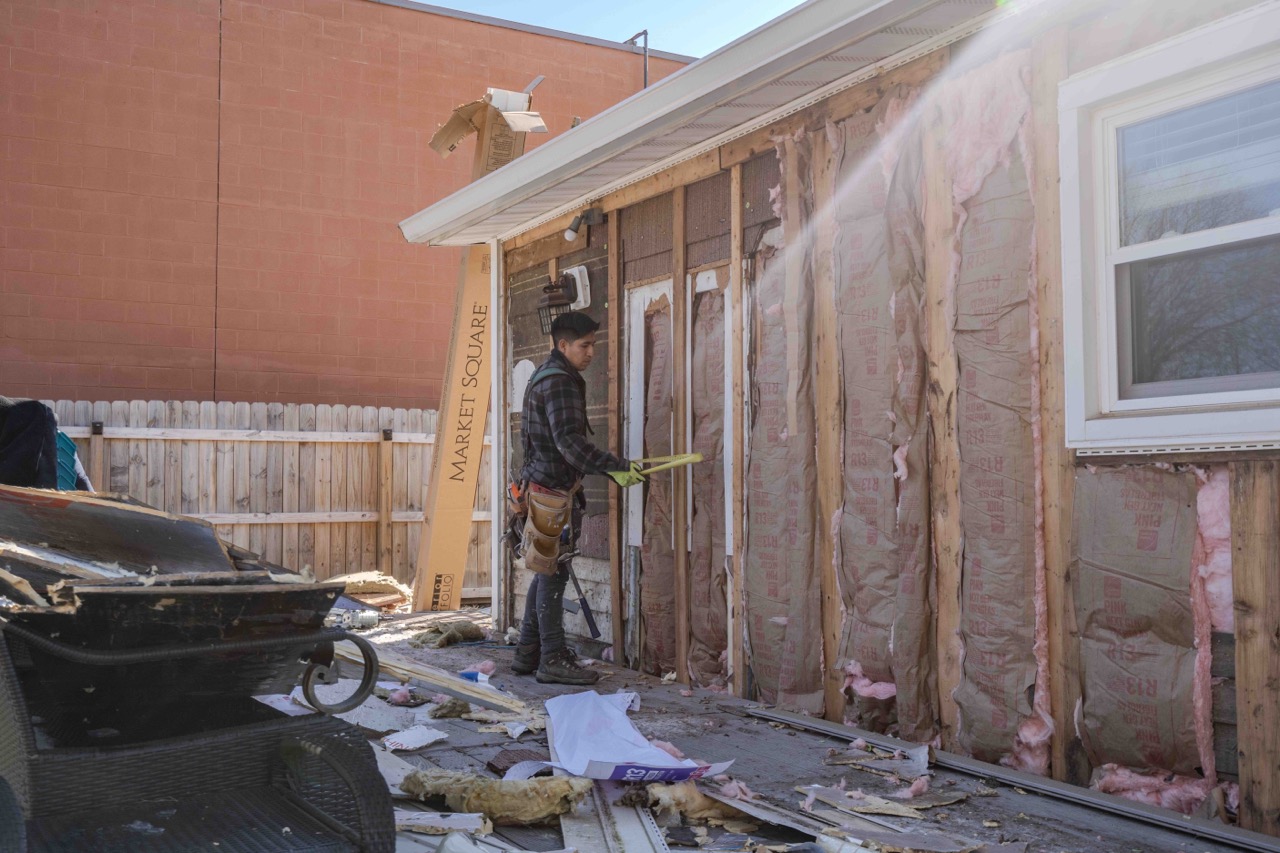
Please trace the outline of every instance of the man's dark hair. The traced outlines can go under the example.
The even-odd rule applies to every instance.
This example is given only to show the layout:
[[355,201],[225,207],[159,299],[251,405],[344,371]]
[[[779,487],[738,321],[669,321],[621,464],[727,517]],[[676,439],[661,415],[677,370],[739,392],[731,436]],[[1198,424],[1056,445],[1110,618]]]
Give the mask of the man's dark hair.
[[552,323],[551,330],[553,345],[562,340],[572,343],[599,329],[599,323],[583,312],[572,311],[556,316]]

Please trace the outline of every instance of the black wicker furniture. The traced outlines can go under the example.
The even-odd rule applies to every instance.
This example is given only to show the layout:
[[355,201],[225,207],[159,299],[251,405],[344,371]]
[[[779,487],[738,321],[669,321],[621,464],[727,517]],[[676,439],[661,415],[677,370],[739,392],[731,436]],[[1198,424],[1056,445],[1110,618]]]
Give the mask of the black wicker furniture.
[[[290,718],[246,696],[187,704],[167,698],[159,684],[155,701],[170,710],[150,731],[84,730],[61,714],[34,661],[50,651],[49,640],[0,629],[0,850],[25,853],[152,853],[202,850],[229,853],[277,851],[339,851],[389,853],[394,849],[394,820],[389,794],[366,738],[354,727],[321,713]],[[294,638],[294,645],[313,638]],[[15,812],[24,818],[14,826]]]

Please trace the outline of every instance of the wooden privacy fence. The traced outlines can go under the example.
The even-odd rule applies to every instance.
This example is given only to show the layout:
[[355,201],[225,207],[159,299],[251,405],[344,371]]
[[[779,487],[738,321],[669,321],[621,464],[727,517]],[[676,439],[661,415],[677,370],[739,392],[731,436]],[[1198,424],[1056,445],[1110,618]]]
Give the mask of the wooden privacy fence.
[[[156,508],[204,519],[216,526],[222,538],[296,571],[309,566],[319,579],[352,572],[378,569],[412,584],[416,565],[425,493],[431,471],[436,411],[332,405],[158,401],[45,401],[56,411],[61,429],[74,439],[95,490],[125,493]],[[491,518],[488,484],[490,453],[487,438],[474,510],[463,597],[488,599],[491,582],[489,545]]]

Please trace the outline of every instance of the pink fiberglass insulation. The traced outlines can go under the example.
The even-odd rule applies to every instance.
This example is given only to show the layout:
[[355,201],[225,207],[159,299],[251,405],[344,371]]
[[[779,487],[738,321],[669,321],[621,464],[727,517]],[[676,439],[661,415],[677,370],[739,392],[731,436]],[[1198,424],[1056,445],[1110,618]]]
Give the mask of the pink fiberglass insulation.
[[1116,764],[1126,767],[1155,768],[1189,777],[1203,766],[1195,719],[1195,633],[1190,592],[1196,521],[1194,474],[1147,466],[1076,470],[1072,574],[1080,638],[1082,702],[1077,716],[1080,738],[1093,765]]
[[[791,357],[798,351],[804,364],[809,363],[812,289],[805,286],[809,259],[801,221],[793,221],[784,206],[783,227],[766,233],[755,255],[751,282],[750,365],[752,411],[747,427],[750,452],[746,474],[746,503],[751,513],[743,550],[745,621],[752,675],[761,699],[789,709],[816,714],[823,713],[822,659],[812,652],[821,635],[820,610],[812,604],[820,599],[820,582],[814,554],[815,531],[816,473],[813,390],[807,370],[791,381]],[[784,167],[781,174],[785,200],[793,181],[804,205],[808,184]],[[802,175],[807,171],[808,144],[802,140],[791,144]],[[785,625],[772,621],[785,616]]]
[[[672,479],[670,471],[650,476],[645,493],[643,536],[640,558],[640,610],[642,633],[641,669],[652,674],[662,674],[675,669],[675,628],[674,605],[675,572],[672,539]],[[667,456],[671,454],[672,390],[671,343],[671,307],[667,300],[661,299],[646,311],[646,378],[644,438],[645,457]]]
[[936,120],[947,129],[946,165],[953,187],[957,242],[948,288],[954,295],[955,349],[959,366],[958,415],[960,454],[961,524],[965,535],[961,597],[962,678],[954,697],[960,710],[959,745],[977,757],[1040,773],[1046,772],[1052,721],[1047,706],[1047,643],[1038,419],[1033,210],[1029,184],[1025,129],[1030,113],[1029,52],[1009,53],[942,85],[932,105]]
[[895,697],[897,692],[895,684],[891,682],[875,682],[864,675],[861,665],[855,661],[851,661],[845,667],[845,675],[844,690],[849,694],[879,700],[887,700]]
[[693,432],[691,449],[702,454],[705,461],[688,469],[692,487],[692,520],[689,545],[690,632],[688,652],[688,671],[693,684],[700,686],[724,686],[728,675],[724,655],[727,648],[727,583],[725,541],[725,484],[723,455],[725,367],[724,324],[725,297],[719,289],[695,294],[691,327],[690,394]]
[[1212,710],[1212,631],[1216,630],[1234,631],[1232,599],[1229,472],[1225,465],[1196,471],[1197,530],[1193,553],[1190,589],[1196,651],[1192,697],[1201,772],[1210,783],[1217,781]]
[[901,737],[927,741],[935,731],[936,710],[930,653],[932,592],[928,579],[927,479],[921,305],[923,291],[919,143],[913,124],[914,92],[901,88],[891,91],[875,109],[827,129],[835,156],[833,197],[836,228],[833,257],[843,396],[843,503],[839,519],[839,585],[844,613],[839,663],[846,668],[847,721],[882,732],[894,726]]
[[928,776],[920,776],[907,787],[891,793],[887,796],[893,798],[906,800],[921,796],[929,791],[930,784]]
[[1213,630],[1226,633],[1234,633],[1234,618],[1232,578],[1229,473],[1226,465],[1208,467],[1198,475],[1197,506],[1198,533],[1202,548],[1202,559],[1196,563],[1197,572],[1203,580]]
[[1096,770],[1090,787],[1101,792],[1117,795],[1134,801],[1169,809],[1185,814],[1191,814],[1199,807],[1214,786],[1210,780],[1158,771],[1141,772],[1114,764],[1108,764]]
[[669,742],[655,739],[649,739],[651,745],[673,757],[678,760],[683,760],[687,757],[680,749]]

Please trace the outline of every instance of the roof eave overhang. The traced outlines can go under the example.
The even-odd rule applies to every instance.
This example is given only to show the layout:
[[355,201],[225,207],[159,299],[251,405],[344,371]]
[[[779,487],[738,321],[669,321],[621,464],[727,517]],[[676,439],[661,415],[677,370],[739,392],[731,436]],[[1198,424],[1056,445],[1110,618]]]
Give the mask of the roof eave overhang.
[[[935,4],[937,0],[813,0],[639,93],[401,222],[400,227],[407,241],[435,245],[466,245],[506,236],[499,229],[477,238],[474,227],[494,214],[627,149],[638,140],[655,138],[708,110],[777,77],[782,76],[906,15]],[[455,238],[463,231],[469,231],[465,239]]]

